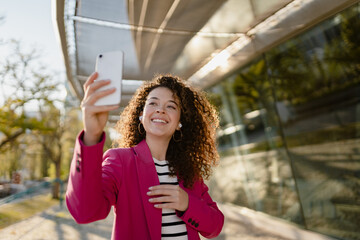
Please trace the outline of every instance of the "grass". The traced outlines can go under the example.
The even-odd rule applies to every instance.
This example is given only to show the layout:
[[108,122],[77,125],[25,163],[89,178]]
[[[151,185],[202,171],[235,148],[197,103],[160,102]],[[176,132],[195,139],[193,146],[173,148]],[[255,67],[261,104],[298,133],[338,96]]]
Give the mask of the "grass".
[[59,200],[52,199],[50,194],[46,195],[40,195],[29,198],[22,201],[14,203],[10,203],[0,206],[0,229],[2,229],[13,224],[17,222],[28,218],[36,214],[45,210],[54,205],[59,204]]

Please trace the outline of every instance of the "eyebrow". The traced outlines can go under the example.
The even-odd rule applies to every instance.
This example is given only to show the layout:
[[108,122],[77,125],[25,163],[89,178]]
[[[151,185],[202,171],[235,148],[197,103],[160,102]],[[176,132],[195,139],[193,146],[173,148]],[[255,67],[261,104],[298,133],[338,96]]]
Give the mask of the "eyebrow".
[[[178,105],[178,103],[173,100],[169,100],[169,102],[171,102],[175,104],[177,107]],[[160,99],[156,97],[152,97],[147,100],[153,99],[158,100]]]

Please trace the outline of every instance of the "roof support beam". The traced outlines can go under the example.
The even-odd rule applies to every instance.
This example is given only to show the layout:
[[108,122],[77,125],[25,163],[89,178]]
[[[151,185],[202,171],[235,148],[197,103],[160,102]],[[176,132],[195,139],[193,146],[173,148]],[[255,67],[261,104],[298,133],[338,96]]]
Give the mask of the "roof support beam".
[[151,46],[150,51],[147,57],[144,68],[146,72],[148,71],[149,67],[158,44],[161,35],[164,31],[165,28],[168,23],[169,19],[171,18],[177,7],[180,2],[180,0],[175,0],[169,10],[163,21],[160,26],[158,30],[159,30]]
[[[139,28],[136,33],[136,43],[137,53],[140,54],[141,52],[141,40],[142,32],[145,20],[147,7],[148,5],[148,0],[143,0],[143,3],[140,16],[139,23]],[[140,60],[140,57],[139,58]]]
[[68,49],[68,44],[66,36],[65,23],[64,13],[65,5],[65,0],[53,0],[52,3],[52,14],[53,22],[57,23],[56,24],[55,26],[58,30],[57,35],[60,42],[63,55],[66,72],[67,77],[71,84],[71,89],[74,95],[76,95],[78,99],[82,99],[82,95],[81,86],[79,90],[79,88],[77,80],[73,78],[72,68],[71,66]]
[[74,21],[86,23],[101,26],[119,29],[126,30],[138,31],[156,33],[164,33],[176,35],[195,36],[195,35],[203,37],[215,38],[213,37],[219,38],[240,37],[246,34],[241,32],[239,33],[235,32],[231,33],[225,32],[209,32],[193,31],[175,30],[156,28],[152,27],[140,26],[133,25],[114,22],[85,17],[77,16],[71,16],[70,19]]
[[359,0],[294,0],[286,6],[275,13],[260,23],[220,52],[187,80],[198,87],[204,88],[208,87],[223,79],[225,74],[228,75],[235,71],[249,62],[256,57],[272,48],[298,34],[354,4],[359,2]]

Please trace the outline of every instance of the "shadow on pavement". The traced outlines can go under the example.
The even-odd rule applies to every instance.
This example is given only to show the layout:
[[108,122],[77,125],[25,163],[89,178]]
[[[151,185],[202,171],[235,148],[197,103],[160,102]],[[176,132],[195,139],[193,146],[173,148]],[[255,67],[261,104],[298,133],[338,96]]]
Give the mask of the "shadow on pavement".
[[111,239],[112,226],[113,222],[113,213],[111,212],[107,218],[103,220],[88,224],[77,224],[71,216],[66,207],[55,206],[37,215],[6,228],[0,231],[0,240],[10,239],[14,240],[18,239],[25,240],[32,240],[36,239],[47,240],[52,240],[56,239],[61,240],[106,240]]
[[[10,239],[13,240],[41,240],[107,240],[111,239],[111,235],[114,216],[112,211],[106,219],[88,224],[77,224],[73,219],[66,207],[55,206],[39,214],[1,230],[0,231],[0,240]],[[267,233],[255,227],[248,221],[242,221],[245,219],[237,218],[225,217],[225,223],[222,233],[214,240],[236,240],[240,239],[245,240],[285,240],[285,238],[275,236],[271,233]]]

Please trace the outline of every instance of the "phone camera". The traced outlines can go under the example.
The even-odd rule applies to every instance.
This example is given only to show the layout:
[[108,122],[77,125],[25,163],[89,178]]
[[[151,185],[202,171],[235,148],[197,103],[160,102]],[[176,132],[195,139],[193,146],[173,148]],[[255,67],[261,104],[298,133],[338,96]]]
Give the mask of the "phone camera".
[[102,58],[103,55],[101,54],[100,53],[99,58]]

